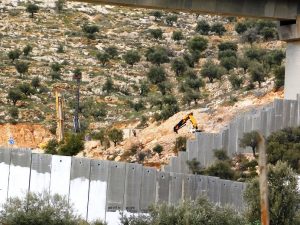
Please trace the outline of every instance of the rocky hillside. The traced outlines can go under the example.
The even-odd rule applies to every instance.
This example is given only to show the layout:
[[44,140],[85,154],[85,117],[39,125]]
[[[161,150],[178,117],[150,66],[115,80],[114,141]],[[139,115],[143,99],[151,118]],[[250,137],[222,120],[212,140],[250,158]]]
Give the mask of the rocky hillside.
[[[55,6],[55,2],[47,1],[42,3],[36,2],[39,8],[32,19],[27,11],[28,2],[0,1],[0,82],[2,91],[0,95],[0,122],[4,124],[8,122],[38,124],[55,134],[55,90],[61,91],[65,98],[65,118],[67,129],[71,131],[74,111],[76,83],[72,79],[76,68],[82,72],[82,80],[80,86],[81,99],[80,110],[80,121],[87,134],[95,132],[101,128],[109,129],[113,127],[141,130],[136,137],[125,141],[119,146],[105,150],[97,143],[87,143],[87,148],[83,155],[119,160],[136,161],[136,156],[125,160],[124,153],[131,148],[133,143],[139,143],[139,151],[149,152],[145,162],[156,163],[162,160],[151,150],[155,144],[160,143],[166,153],[164,161],[169,157],[173,147],[175,138],[171,129],[185,113],[193,110],[205,130],[210,131],[217,130],[229,120],[232,115],[251,106],[271,102],[274,96],[280,96],[282,92],[268,94],[274,87],[273,57],[271,53],[284,48],[284,44],[273,37],[262,38],[263,32],[256,31],[254,41],[245,34],[238,34],[235,30],[236,24],[244,18],[224,18],[217,16],[198,15],[175,12],[155,12],[151,10],[106,6],[97,6],[89,4],[68,2],[59,13]],[[255,64],[264,65],[265,77],[260,86],[251,76],[251,72],[239,61],[245,57]],[[203,69],[208,63],[215,64],[222,73],[212,82],[203,75]],[[219,43],[232,42],[237,44],[236,53],[228,52],[225,58],[230,58],[223,61]],[[207,21],[211,28],[221,24],[226,30],[218,34],[219,29],[213,29],[200,37],[201,30],[196,29],[201,21]],[[137,51],[139,60],[134,63],[126,62],[126,54],[131,51]],[[207,47],[198,49],[195,39],[207,40]],[[261,22],[257,29],[264,30],[264,26],[273,32],[269,23]],[[12,51],[18,52],[22,53],[15,59],[10,56]],[[12,101],[16,91],[21,94],[17,101]],[[240,80],[238,87],[234,86],[232,78]],[[148,55],[156,51],[161,52],[152,58]],[[253,22],[249,21],[249,31],[254,28]],[[151,79],[148,71],[156,69]],[[188,136],[187,129],[183,130],[181,135]],[[23,65],[28,65],[28,70],[21,71]],[[26,54],[26,46],[33,49]],[[87,32],[96,28],[94,35]],[[230,105],[230,115],[226,113]],[[267,55],[260,59],[260,55]]]

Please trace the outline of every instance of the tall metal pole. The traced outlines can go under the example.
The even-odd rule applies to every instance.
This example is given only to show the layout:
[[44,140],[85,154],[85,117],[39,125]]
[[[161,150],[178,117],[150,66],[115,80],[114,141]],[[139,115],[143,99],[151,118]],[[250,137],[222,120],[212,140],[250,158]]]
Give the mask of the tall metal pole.
[[76,105],[75,109],[74,122],[74,129],[76,133],[80,132],[79,117],[79,109],[80,93],[80,79],[77,79],[77,83],[76,98]]
[[75,109],[74,118],[74,130],[76,133],[80,132],[79,114],[79,109],[80,91],[80,82],[82,77],[82,73],[80,69],[78,68],[73,71],[73,79],[76,80],[77,84],[76,97]]
[[56,92],[56,102],[57,120],[57,138],[59,142],[63,140],[64,136],[64,123],[63,106],[63,95],[57,91]]
[[268,194],[267,169],[267,162],[266,151],[265,140],[263,136],[259,133],[259,140],[258,144],[259,154],[259,169],[260,175],[259,179],[260,193],[261,216],[261,221],[262,225],[269,225],[270,221],[269,216],[269,209]]

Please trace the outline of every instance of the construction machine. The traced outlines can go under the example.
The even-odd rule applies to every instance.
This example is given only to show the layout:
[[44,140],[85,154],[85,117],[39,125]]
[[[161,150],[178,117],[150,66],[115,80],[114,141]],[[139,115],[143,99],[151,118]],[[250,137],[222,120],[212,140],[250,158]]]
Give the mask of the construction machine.
[[193,133],[198,132],[202,132],[202,130],[199,130],[198,127],[197,122],[194,116],[193,117],[193,112],[190,113],[183,117],[184,118],[180,120],[177,125],[173,127],[174,132],[178,133],[178,130],[185,126],[188,120],[192,121],[191,122],[193,127],[191,131]]

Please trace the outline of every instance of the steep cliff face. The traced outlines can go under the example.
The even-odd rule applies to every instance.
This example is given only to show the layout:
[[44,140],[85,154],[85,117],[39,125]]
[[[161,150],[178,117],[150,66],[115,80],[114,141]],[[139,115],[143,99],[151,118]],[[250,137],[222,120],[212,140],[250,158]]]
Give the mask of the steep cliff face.
[[[54,136],[49,132],[49,130],[41,125],[37,124],[27,124],[23,123],[25,124],[0,124],[0,146],[18,147],[27,148],[37,148],[42,144],[46,142]],[[15,144],[11,145],[10,143],[9,145],[9,138],[13,138]]]

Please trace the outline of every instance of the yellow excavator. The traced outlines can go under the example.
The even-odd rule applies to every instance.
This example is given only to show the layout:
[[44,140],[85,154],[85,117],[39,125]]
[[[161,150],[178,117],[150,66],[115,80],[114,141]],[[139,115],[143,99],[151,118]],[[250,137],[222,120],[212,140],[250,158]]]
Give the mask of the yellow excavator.
[[198,127],[197,122],[194,116],[193,117],[193,112],[190,113],[183,117],[183,119],[179,121],[177,125],[175,125],[173,129],[174,131],[174,132],[178,133],[178,130],[185,126],[188,120],[190,120],[192,124],[193,127],[192,132],[192,133],[197,132],[202,132],[202,130],[199,130]]

